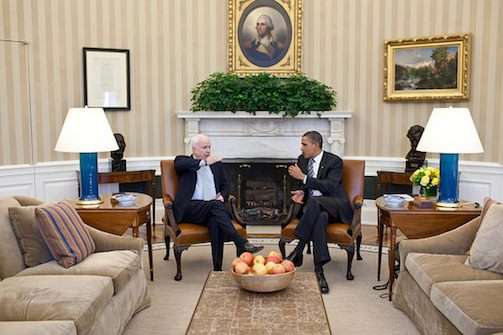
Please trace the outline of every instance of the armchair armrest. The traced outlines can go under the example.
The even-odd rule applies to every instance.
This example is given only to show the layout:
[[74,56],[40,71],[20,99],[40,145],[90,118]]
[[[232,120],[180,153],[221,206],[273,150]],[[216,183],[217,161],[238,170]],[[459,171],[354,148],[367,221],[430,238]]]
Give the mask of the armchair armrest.
[[470,248],[480,225],[480,217],[478,217],[457,228],[439,235],[421,239],[408,239],[400,241],[399,250],[401,264],[405,264],[405,260],[408,253],[450,254],[459,255],[465,254]]
[[355,196],[352,202],[353,209],[359,209],[363,206],[363,202],[364,200],[362,195],[358,195],[356,196]]
[[89,232],[96,245],[96,252],[100,252],[118,250],[133,250],[137,252],[141,260],[144,246],[144,240],[140,238],[136,238],[124,237],[112,234],[98,230],[90,226],[86,226]]
[[165,210],[165,215],[164,220],[165,228],[167,228],[164,235],[169,234],[171,239],[174,241],[176,239],[176,235],[179,230],[179,228],[174,216],[173,207],[173,202],[172,198],[168,195],[167,194],[163,194],[163,203]]

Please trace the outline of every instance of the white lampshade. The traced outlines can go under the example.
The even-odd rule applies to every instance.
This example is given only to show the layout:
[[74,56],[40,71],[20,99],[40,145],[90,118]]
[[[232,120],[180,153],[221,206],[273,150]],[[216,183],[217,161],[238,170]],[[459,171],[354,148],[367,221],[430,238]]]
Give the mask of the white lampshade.
[[455,154],[462,153],[480,153],[484,151],[477,131],[468,108],[450,108],[434,108],[431,114],[427,124],[417,147],[417,151],[441,153],[451,153]]
[[65,152],[85,153],[102,152],[117,150],[118,146],[103,109],[99,108],[86,108],[71,108],[66,117],[55,148],[56,151]]

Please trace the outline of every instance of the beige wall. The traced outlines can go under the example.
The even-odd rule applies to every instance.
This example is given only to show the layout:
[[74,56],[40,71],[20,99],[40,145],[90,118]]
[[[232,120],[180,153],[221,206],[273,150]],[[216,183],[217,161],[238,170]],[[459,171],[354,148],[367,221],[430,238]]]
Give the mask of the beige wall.
[[[183,126],[175,117],[175,110],[190,110],[190,90],[197,82],[206,78],[212,72],[226,70],[226,18],[227,0],[0,0],[0,39],[28,41],[21,54],[26,53],[29,60],[30,113],[23,111],[23,83],[17,83],[23,76],[20,61],[13,58],[6,41],[0,42],[0,71],[15,63],[21,74],[0,74],[7,77],[8,85],[0,85],[0,101],[10,100],[8,108],[0,103],[0,165],[67,159],[76,159],[74,155],[55,153],[53,148],[68,108],[83,104],[82,71],[82,47],[125,48],[131,51],[132,108],[130,112],[107,112],[114,131],[125,134],[127,142],[126,156],[158,156],[176,154],[183,150],[182,142]],[[470,107],[486,151],[483,155],[468,156],[463,159],[503,162],[503,151],[499,146],[503,139],[503,32],[503,2],[499,0],[304,0],[303,70],[310,76],[333,86],[338,94],[338,110],[353,111],[353,118],[348,125],[347,155],[404,157],[408,149],[405,133],[409,126],[416,123],[425,124],[433,106],[444,106],[438,103],[384,103],[382,99],[383,40],[467,32],[473,34],[471,96],[469,102],[456,104]],[[33,151],[28,137],[20,138],[19,133],[29,131],[29,113],[33,123]]]

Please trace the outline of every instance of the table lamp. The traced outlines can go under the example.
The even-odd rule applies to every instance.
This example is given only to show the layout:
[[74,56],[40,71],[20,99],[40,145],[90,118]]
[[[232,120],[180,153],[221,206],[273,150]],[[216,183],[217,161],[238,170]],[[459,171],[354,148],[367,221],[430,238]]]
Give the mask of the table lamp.
[[98,194],[97,171],[97,152],[103,152],[117,150],[118,146],[103,109],[99,108],[71,108],[66,117],[54,150],[61,152],[71,152],[80,154],[80,195],[79,204],[88,205],[98,204],[102,202]]
[[460,153],[480,153],[484,151],[478,134],[468,108],[450,108],[434,108],[417,147],[417,151],[440,153],[440,184],[439,195],[437,206],[450,207],[459,207],[458,169]]

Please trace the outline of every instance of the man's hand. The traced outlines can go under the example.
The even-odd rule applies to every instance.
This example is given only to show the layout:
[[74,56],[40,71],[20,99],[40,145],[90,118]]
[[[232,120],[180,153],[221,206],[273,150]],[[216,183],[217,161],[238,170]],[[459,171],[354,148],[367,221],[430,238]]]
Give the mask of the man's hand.
[[222,160],[222,158],[218,156],[212,155],[211,155],[206,158],[207,165],[211,165]]
[[223,197],[219,192],[216,197],[216,200],[219,201],[224,202],[224,198]]
[[304,180],[305,175],[302,171],[298,166],[297,164],[294,165],[289,167],[288,170],[289,175],[295,179],[302,181]]
[[305,191],[300,190],[296,190],[291,192],[292,195],[291,200],[296,203],[301,204],[303,204],[304,192]]

